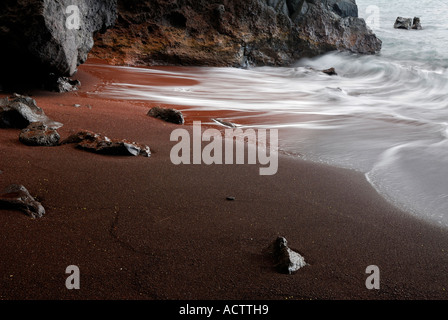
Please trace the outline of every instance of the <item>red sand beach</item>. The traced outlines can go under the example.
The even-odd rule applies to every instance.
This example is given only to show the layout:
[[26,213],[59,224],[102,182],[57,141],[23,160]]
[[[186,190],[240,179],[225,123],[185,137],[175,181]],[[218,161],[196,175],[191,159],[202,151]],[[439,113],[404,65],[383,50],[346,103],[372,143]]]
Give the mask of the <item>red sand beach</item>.
[[[76,149],[73,145],[53,147],[28,147],[18,141],[18,129],[1,129],[0,134],[0,184],[1,190],[13,183],[22,184],[46,207],[46,215],[40,219],[32,219],[17,211],[0,210],[0,300],[52,299],[84,300],[88,299],[205,300],[386,299],[447,299],[448,293],[448,231],[418,220],[392,206],[376,193],[361,174],[280,155],[278,173],[272,176],[259,176],[258,165],[173,165],[168,154],[175,143],[170,141],[170,133],[179,126],[148,117],[146,113],[153,105],[148,103],[91,98],[85,93],[95,89],[101,75],[89,70],[89,64],[81,66],[75,77],[83,82],[80,91],[64,94],[32,91],[32,96],[49,117],[65,125],[58,130],[62,138],[81,129],[102,133],[111,138],[126,139],[149,145],[153,155],[149,158],[99,155]],[[286,237],[291,247],[303,255],[308,265],[291,275],[279,274],[262,251],[279,235]],[[65,269],[70,265],[78,265],[81,275],[81,289],[67,290]],[[365,282],[368,275],[365,271],[370,264],[380,268],[380,289],[367,290]],[[192,131],[188,121],[182,128]],[[234,196],[236,201],[226,201],[227,196]]]

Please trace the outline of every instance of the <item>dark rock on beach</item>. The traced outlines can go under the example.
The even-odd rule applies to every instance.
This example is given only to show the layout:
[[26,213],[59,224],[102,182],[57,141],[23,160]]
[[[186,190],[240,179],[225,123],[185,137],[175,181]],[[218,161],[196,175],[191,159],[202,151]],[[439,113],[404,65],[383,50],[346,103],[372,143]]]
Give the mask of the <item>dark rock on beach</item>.
[[156,118],[172,123],[177,124],[184,124],[184,119],[183,114],[179,111],[174,109],[157,107],[153,107],[148,111],[147,115]]
[[54,129],[50,128],[42,122],[33,122],[26,128],[22,130],[19,136],[19,140],[26,145],[33,146],[56,146],[59,144],[60,136],[58,132]]
[[138,156],[150,157],[151,153],[150,149],[148,146],[125,140],[111,139],[103,135],[89,131],[84,130],[72,135],[60,143],[63,144],[75,144],[78,148],[95,153],[107,155]]
[[275,267],[280,273],[291,274],[297,271],[306,265],[304,257],[289,248],[286,238],[282,237],[277,237],[271,244],[268,248],[267,252],[272,258],[274,262]]
[[0,99],[0,128],[17,128],[22,129],[28,127],[31,123],[40,122],[49,128],[54,129],[60,128],[62,124],[58,122],[54,121],[47,117],[45,113],[41,108],[37,106],[36,101],[30,97],[16,94],[13,97]]
[[45,89],[50,91],[59,92],[59,93],[77,91],[81,85],[81,83],[79,80],[71,79],[67,77],[59,76],[54,75],[56,74],[50,74],[48,77],[44,86]]
[[[77,71],[77,67],[86,61],[89,52],[94,44],[93,37],[96,32],[103,32],[114,23],[117,15],[116,6],[116,0],[61,0],[57,1],[37,0],[23,0],[19,1],[3,0],[0,4],[0,43],[2,43],[2,49],[0,53],[0,65],[4,76],[8,83],[15,80],[20,83],[24,82],[31,78],[44,79],[48,74],[53,73],[57,76],[71,76]],[[70,6],[76,6],[77,11],[73,10]]]
[[45,210],[43,206],[31,196],[27,189],[23,185],[19,185],[13,184],[6,188],[3,194],[0,195],[0,209],[9,210],[18,210],[23,212],[32,218],[41,218],[45,214]]

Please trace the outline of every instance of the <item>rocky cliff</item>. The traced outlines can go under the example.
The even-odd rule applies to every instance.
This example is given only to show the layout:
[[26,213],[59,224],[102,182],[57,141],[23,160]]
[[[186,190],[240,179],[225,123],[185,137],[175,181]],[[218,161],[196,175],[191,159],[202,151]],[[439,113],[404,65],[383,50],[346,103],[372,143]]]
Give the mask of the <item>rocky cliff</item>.
[[381,47],[381,42],[358,16],[358,9],[354,0],[156,0],[2,0],[0,4],[0,62],[1,66],[0,83],[7,84],[15,80],[20,83],[31,78],[40,79],[52,74],[51,80],[63,76],[72,76],[90,53],[92,57],[108,59],[111,63],[137,65],[174,64],[242,67],[249,65],[287,65],[304,56],[312,56],[334,50],[345,50],[365,54],[377,53]]
[[287,65],[304,56],[312,56],[335,50],[344,50],[365,54],[377,53],[381,48],[381,42],[358,16],[358,10],[355,0],[217,0],[213,1],[205,0],[118,0],[119,13],[116,25],[105,33],[96,37],[92,57],[107,58],[110,63],[136,65],[174,64],[221,66],[274,65]]
[[117,4],[115,0],[3,0],[0,3],[0,42],[2,46],[0,53],[1,77],[8,82],[15,80],[21,82],[27,81],[34,76],[41,77],[51,73],[61,76],[70,76],[74,74],[80,64],[84,63],[94,44],[93,36],[96,32],[105,30],[114,24],[117,14]]

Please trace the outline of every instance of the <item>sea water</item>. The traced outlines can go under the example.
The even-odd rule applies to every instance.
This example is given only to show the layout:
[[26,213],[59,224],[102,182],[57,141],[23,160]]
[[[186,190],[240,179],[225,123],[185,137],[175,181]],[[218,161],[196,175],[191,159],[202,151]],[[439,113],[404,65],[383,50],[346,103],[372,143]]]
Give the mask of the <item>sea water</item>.
[[[112,67],[114,71],[141,73],[154,77],[176,77],[192,81],[190,85],[151,85],[117,82],[108,83],[100,93],[122,99],[147,100],[185,106],[186,112],[197,115],[213,110],[222,110],[222,120],[233,122],[243,127],[279,128],[279,150],[291,156],[351,169],[362,172],[379,193],[399,207],[430,222],[448,227],[448,0],[382,0],[376,1],[358,0],[359,13],[383,42],[382,51],[376,55],[362,55],[334,52],[310,59],[301,59],[292,67],[260,67],[247,69],[225,68],[181,68],[177,69]],[[394,21],[399,16],[420,19],[424,30],[408,30],[394,29]],[[315,71],[334,67],[338,75],[331,76]]]

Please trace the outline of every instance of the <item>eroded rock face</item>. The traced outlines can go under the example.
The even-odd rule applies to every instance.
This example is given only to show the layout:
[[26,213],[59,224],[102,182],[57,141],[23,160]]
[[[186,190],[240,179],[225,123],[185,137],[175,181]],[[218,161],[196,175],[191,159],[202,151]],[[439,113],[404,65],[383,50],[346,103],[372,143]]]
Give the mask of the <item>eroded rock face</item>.
[[[93,36],[95,32],[102,31],[114,24],[116,17],[116,0],[16,0],[1,0],[0,5],[0,43],[2,43],[2,49],[0,53],[0,62],[3,75],[7,74],[6,80],[24,81],[32,76],[41,77],[53,72],[58,76],[72,76],[80,64],[84,63],[94,43]],[[76,6],[77,10],[70,10],[69,6]],[[75,28],[79,20],[79,29]]]
[[13,184],[6,188],[3,194],[0,195],[0,209],[13,210],[18,210],[23,212],[32,218],[41,218],[45,214],[45,210],[43,206],[31,196],[27,189],[22,185]]
[[106,57],[110,63],[137,65],[174,64],[243,67],[249,65],[290,65],[300,58],[307,56],[313,56],[333,50],[345,50],[359,53],[372,54],[381,50],[381,42],[367,26],[364,20],[357,17],[357,7],[354,0],[249,0],[245,1],[229,0],[219,0],[211,2],[206,0],[165,0],[129,1],[119,0],[119,18],[115,27],[96,37],[96,45],[92,52],[93,56]]
[[13,97],[0,99],[0,128],[17,128],[22,129],[28,127],[31,123],[40,122],[49,128],[54,129],[62,127],[61,123],[51,120],[40,107],[38,107],[35,100],[30,97],[16,94]]
[[76,144],[77,147],[84,150],[100,154],[109,155],[138,156],[150,157],[151,153],[150,149],[148,146],[125,140],[111,139],[103,135],[89,131],[84,130],[72,135],[60,143],[63,144]]

